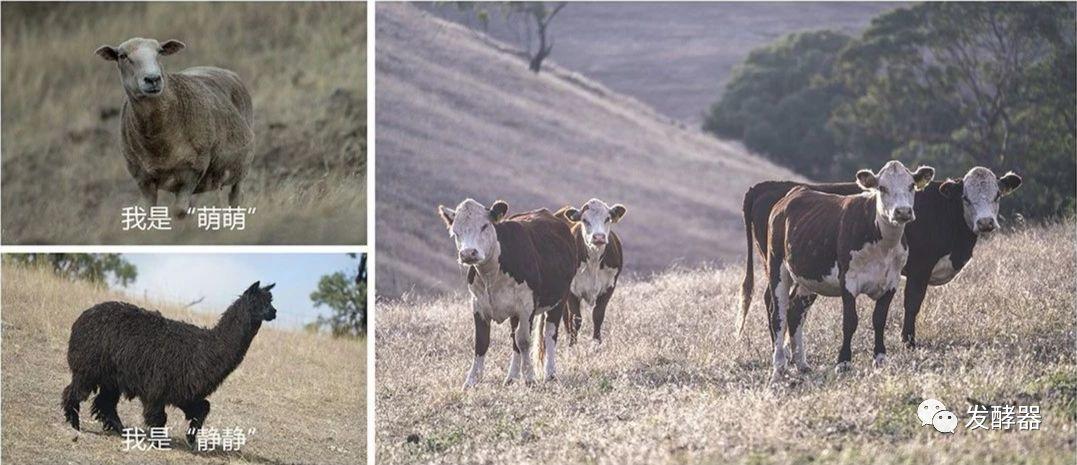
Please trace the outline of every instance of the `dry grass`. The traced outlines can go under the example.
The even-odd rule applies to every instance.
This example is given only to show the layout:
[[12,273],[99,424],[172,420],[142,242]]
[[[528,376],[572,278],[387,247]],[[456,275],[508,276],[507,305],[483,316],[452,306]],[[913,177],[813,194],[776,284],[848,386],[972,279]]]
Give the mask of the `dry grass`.
[[[485,382],[472,392],[460,390],[472,353],[472,325],[466,299],[458,295],[429,300],[387,302],[379,306],[377,324],[376,448],[379,463],[534,463],[672,464],[699,463],[1074,464],[1077,411],[1077,358],[1075,351],[1075,223],[1069,222],[1007,234],[982,242],[971,265],[950,285],[932,289],[919,320],[920,349],[911,351],[899,345],[900,305],[893,305],[888,326],[890,366],[878,372],[870,368],[871,334],[866,300],[860,303],[861,323],[854,342],[854,372],[839,377],[831,370],[840,344],[840,301],[822,298],[806,324],[809,361],[818,369],[795,384],[776,390],[768,389],[770,351],[759,297],[751,311],[748,331],[750,346],[733,336],[741,269],[671,270],[647,280],[622,284],[609,307],[606,344],[595,352],[585,343],[559,351],[560,382],[501,387],[511,347],[506,324],[495,328]],[[967,396],[991,404],[1039,404],[1044,411],[1040,432],[965,431]],[[943,435],[915,420],[917,404],[927,397],[939,398],[963,420],[955,435]]]
[[[3,242],[7,244],[243,243],[250,244],[365,244],[366,6],[362,3],[141,3],[3,4],[2,148],[3,174]],[[186,225],[171,233],[121,232],[121,207],[140,204],[141,197],[125,166],[119,144],[118,113],[124,98],[115,67],[92,53],[99,44],[116,44],[131,36],[181,39],[189,48],[164,60],[170,72],[197,65],[214,65],[236,70],[251,90],[255,109],[256,149],[245,188],[244,206],[258,207],[257,214],[248,218],[246,231],[234,234],[200,231]],[[222,204],[212,192],[199,196],[199,204]],[[171,203],[171,194],[162,193],[161,202]]]
[[[71,381],[65,357],[71,325],[81,312],[95,303],[124,297],[83,283],[73,283],[56,278],[49,272],[3,264],[2,311],[2,424],[3,462],[14,464],[160,464],[257,463],[274,464],[349,464],[362,463],[366,457],[365,372],[365,343],[300,332],[263,328],[254,340],[245,359],[210,398],[213,405],[206,427],[257,429],[239,453],[195,454],[183,445],[184,415],[177,409],[167,408],[174,450],[124,452],[122,438],[103,435],[100,423],[90,417],[89,401],[82,404],[83,434],[77,434],[64,422],[59,403],[62,389]],[[192,313],[170,303],[131,301],[136,304],[161,311],[166,316],[205,325],[213,325],[218,315]],[[140,402],[120,401],[119,414],[128,426],[142,425]]]

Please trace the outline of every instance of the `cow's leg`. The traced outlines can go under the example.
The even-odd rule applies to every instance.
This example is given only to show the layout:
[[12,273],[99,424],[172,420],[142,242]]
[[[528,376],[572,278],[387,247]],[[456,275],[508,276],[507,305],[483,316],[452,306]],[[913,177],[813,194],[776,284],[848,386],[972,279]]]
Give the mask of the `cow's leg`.
[[569,347],[575,344],[580,326],[582,322],[582,317],[580,307],[581,303],[578,297],[569,293],[564,300],[565,309],[563,313],[564,324],[569,337]]
[[533,315],[527,318],[521,318],[515,333],[515,341],[519,350],[520,368],[521,376],[526,384],[534,383],[535,375],[531,354],[531,329],[534,319]]
[[815,294],[802,294],[802,292],[808,292],[798,286],[798,293],[792,297],[791,302],[788,330],[793,360],[797,369],[801,373],[808,373],[812,371],[812,367],[806,362],[806,349],[803,337],[803,330],[807,312],[816,296]]
[[851,342],[858,324],[858,317],[856,309],[856,302],[855,297],[845,289],[844,279],[842,281],[843,327],[842,347],[839,352],[838,360],[835,369],[838,373],[848,371],[851,367]]
[[615,288],[612,287],[597,297],[595,305],[593,309],[593,340],[597,343],[602,343],[601,331],[607,306],[612,296],[612,294]]
[[774,325],[775,319],[774,310],[773,308],[774,304],[771,291],[771,286],[768,285],[764,291],[764,300],[767,317],[768,327],[769,331],[768,331],[773,343],[775,342],[773,338],[775,329]]
[[504,382],[507,385],[512,383],[520,378],[521,360],[521,349],[517,341],[516,334],[517,334],[520,321],[520,317],[510,317],[510,338],[512,342],[513,349],[513,353],[511,357],[507,376]]
[[483,376],[485,356],[489,347],[491,326],[490,321],[477,312],[474,312],[474,334],[475,332],[474,345],[475,353],[473,363],[465,381],[464,388],[468,388],[474,386],[481,381]]
[[886,365],[885,344],[885,327],[889,308],[892,300],[896,292],[896,288],[889,290],[876,301],[875,308],[873,314],[874,344],[874,354],[873,367],[880,368]]
[[556,379],[556,347],[558,336],[559,321],[561,320],[564,306],[558,305],[547,312],[543,319],[544,323],[544,334],[543,334],[545,349],[545,380],[550,381]]
[[906,284],[904,296],[904,319],[902,333],[902,340],[905,345],[910,348],[915,348],[916,344],[915,339],[915,330],[916,320],[927,292],[928,286],[928,279],[911,272]]
[[774,350],[772,359],[773,368],[771,383],[778,383],[784,375],[788,359],[783,342],[790,306],[790,293],[792,285],[792,276],[779,259],[772,259],[769,268],[771,276],[770,283],[771,291],[775,299],[774,311],[772,313],[772,337]]

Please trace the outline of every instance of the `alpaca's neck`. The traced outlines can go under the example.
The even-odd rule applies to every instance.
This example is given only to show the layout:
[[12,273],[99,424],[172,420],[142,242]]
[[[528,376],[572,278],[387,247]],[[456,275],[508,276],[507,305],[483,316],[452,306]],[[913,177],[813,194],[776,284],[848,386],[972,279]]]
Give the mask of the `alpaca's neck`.
[[208,391],[212,391],[241,363],[254,337],[260,328],[261,321],[252,318],[240,301],[232,305],[222,316],[218,323],[211,331],[214,337],[210,347],[205,348],[212,352],[211,357],[215,363],[209,367],[206,379]]

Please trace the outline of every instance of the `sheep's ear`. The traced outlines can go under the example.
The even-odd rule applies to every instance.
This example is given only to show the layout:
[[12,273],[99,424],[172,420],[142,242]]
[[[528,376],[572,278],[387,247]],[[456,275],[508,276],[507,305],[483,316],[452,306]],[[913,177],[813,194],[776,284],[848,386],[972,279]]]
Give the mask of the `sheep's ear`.
[[104,45],[95,50],[95,54],[108,61],[117,61],[119,54],[118,50],[114,47],[108,45]]
[[616,204],[610,208],[611,221],[614,223],[618,223],[621,219],[627,213],[627,208],[620,204]]
[[864,190],[870,190],[878,187],[878,180],[875,174],[870,170],[864,169],[856,172],[856,183]]
[[963,180],[948,179],[940,185],[939,190],[942,195],[947,198],[956,198],[962,195],[963,189]]
[[491,223],[496,223],[503,219],[506,214],[508,210],[508,204],[502,200],[498,200],[490,207],[489,212],[490,216],[489,216]]
[[455,211],[443,205],[438,205],[438,211],[439,215],[444,222],[447,228],[451,228],[456,215]]
[[164,56],[171,55],[177,53],[185,48],[185,44],[179,41],[175,40],[169,40],[160,45],[159,54]]
[[574,222],[579,222],[581,218],[581,212],[577,208],[569,207],[565,212],[565,217]]
[[267,292],[274,288],[275,287],[275,283],[272,283],[267,286],[263,288],[261,288],[262,291],[266,291]]
[[920,166],[913,175],[916,190],[923,190],[933,179],[935,172],[934,168],[927,166]]
[[257,292],[260,288],[260,281],[256,281],[244,292],[247,293],[252,293]]
[[999,177],[998,184],[1001,195],[1007,195],[1011,193],[1021,185],[1022,181],[1021,177],[1011,171],[1000,178]]

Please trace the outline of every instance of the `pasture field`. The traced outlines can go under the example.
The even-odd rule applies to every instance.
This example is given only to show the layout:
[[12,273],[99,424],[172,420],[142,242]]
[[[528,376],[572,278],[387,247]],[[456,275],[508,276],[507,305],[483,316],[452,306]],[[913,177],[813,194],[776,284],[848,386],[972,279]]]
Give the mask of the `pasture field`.
[[[867,299],[860,299],[860,326],[854,339],[853,372],[839,376],[833,372],[841,334],[840,299],[821,298],[809,315],[804,335],[813,372],[775,389],[768,388],[771,355],[759,284],[743,340],[734,336],[742,267],[666,270],[647,279],[622,282],[608,306],[603,346],[593,348],[587,339],[573,347],[558,346],[559,381],[502,387],[511,347],[508,324],[494,327],[484,381],[472,391],[461,388],[473,356],[472,322],[467,298],[458,293],[435,298],[411,297],[382,302],[378,308],[376,361],[376,448],[378,464],[431,463],[764,464],[768,463],[827,464],[1073,464],[1077,456],[1077,372],[1075,296],[1075,220],[1023,228],[983,240],[967,268],[950,284],[931,289],[919,318],[917,350],[900,345],[901,299],[896,299],[889,316],[887,335],[889,366],[876,371],[871,366],[872,333]],[[1038,431],[969,430],[965,426],[971,401],[992,405],[1040,405],[1043,420]],[[955,434],[942,434],[916,420],[918,403],[928,398],[939,399],[961,419]],[[590,317],[585,317],[583,333],[590,331]]]
[[[365,3],[81,3],[73,4],[41,3],[7,3],[3,4],[2,147],[3,224],[0,239],[6,244],[358,244],[366,242],[366,8]],[[119,113],[125,99],[116,65],[93,54],[98,45],[115,45],[134,36],[182,40],[188,47],[177,55],[161,58],[167,72],[175,72],[191,66],[210,65],[236,70],[253,94],[255,150],[244,186],[242,206],[258,208],[247,218],[245,231],[201,231],[191,221],[173,222],[173,231],[122,231],[121,208],[143,204],[135,182],[127,171],[120,147]],[[198,196],[198,205],[224,205],[223,197],[210,192]],[[161,191],[160,203],[169,206],[173,194]]]
[[[165,451],[124,451],[122,437],[103,434],[101,424],[90,416],[90,399],[81,405],[82,433],[77,433],[65,422],[60,407],[60,393],[70,381],[66,353],[71,325],[82,311],[94,304],[109,300],[125,300],[173,318],[208,326],[215,323],[219,314],[195,313],[174,304],[133,299],[84,283],[75,283],[55,277],[51,272],[3,264],[2,309],[2,462],[10,464],[344,464],[366,463],[365,342],[297,331],[278,330],[264,326],[255,337],[244,360],[209,399],[213,406],[205,427],[255,429],[239,452],[196,453],[186,446],[182,434],[187,425],[181,410],[167,408],[173,449]],[[121,400],[118,411],[126,426],[142,426],[141,402]]]

